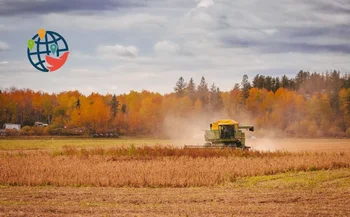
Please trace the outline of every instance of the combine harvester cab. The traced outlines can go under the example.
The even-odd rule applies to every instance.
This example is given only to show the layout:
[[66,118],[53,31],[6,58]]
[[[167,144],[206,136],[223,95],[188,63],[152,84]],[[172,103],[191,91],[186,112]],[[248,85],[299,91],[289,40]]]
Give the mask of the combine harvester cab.
[[185,148],[223,148],[227,147],[244,149],[248,149],[251,147],[246,146],[245,141],[245,134],[242,130],[247,129],[245,130],[254,131],[254,126],[240,126],[238,122],[233,120],[219,120],[210,124],[210,130],[205,130],[205,139],[206,143],[202,146],[185,146]]

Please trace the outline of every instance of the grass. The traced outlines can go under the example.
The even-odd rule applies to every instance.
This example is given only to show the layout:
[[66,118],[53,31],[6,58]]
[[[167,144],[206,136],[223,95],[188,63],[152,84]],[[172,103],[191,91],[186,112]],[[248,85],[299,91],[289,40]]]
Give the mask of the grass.
[[325,188],[350,188],[350,169],[346,168],[342,168],[344,169],[326,170],[312,171],[290,172],[273,175],[262,176],[248,177],[239,179],[233,183],[233,186],[251,189],[257,188],[278,189],[311,189],[318,188],[316,189]]
[[130,139],[126,138],[116,139],[103,139],[93,138],[89,139],[73,138],[59,138],[55,138],[37,139],[0,139],[0,150],[6,151],[15,150],[58,150],[64,147],[86,148],[95,147],[111,147],[127,145],[132,145],[130,144],[139,145],[143,145],[166,144],[170,144],[171,142],[170,140],[150,139]]

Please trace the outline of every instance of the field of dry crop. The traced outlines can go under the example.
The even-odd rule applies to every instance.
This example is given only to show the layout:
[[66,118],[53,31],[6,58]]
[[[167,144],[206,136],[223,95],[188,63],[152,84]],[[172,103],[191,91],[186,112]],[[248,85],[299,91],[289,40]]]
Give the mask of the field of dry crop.
[[9,216],[292,216],[349,216],[350,210],[350,169],[338,169],[336,170],[293,173],[256,177],[244,178],[225,186],[176,188],[129,188],[89,187],[80,188],[72,187],[54,187],[50,186],[42,187],[10,186],[0,187],[0,215]]
[[[55,137],[49,138],[27,137],[29,138],[15,139],[0,139],[0,151],[7,151],[20,150],[24,151],[29,150],[48,150],[48,151],[60,149],[63,147],[88,148],[94,148],[98,147],[103,148],[126,146],[132,145],[139,146],[148,145],[146,146],[163,145],[172,145],[178,147],[182,147],[185,145],[199,145],[204,143],[203,138],[199,138],[198,140],[178,140],[160,139],[138,138],[103,139],[82,138],[71,138],[69,137],[65,138]],[[260,138],[258,139],[247,139],[247,145],[252,147],[255,150],[270,151],[283,150],[295,152],[304,151],[320,152],[339,151],[350,151],[350,139],[300,139],[296,138],[274,139]]]
[[228,149],[216,150],[210,149],[192,150],[167,147],[138,147],[130,146],[129,148],[89,149],[80,149],[68,148],[61,151],[51,153],[42,151],[30,152],[0,153],[0,184],[38,186],[48,185],[61,186],[92,186],[115,187],[180,187],[213,186],[229,183],[240,177],[258,176],[289,172],[324,170],[343,168],[350,168],[350,152],[328,153],[314,153],[304,152],[300,153],[278,152],[245,151]]
[[[0,145],[0,208],[0,213],[17,216],[22,214],[57,215],[89,215],[160,216],[164,215],[183,216],[211,215],[216,216],[239,215],[243,216],[270,215],[284,216],[307,215],[343,215],[350,214],[348,206],[350,189],[350,161],[349,140],[321,140],[325,143],[311,144],[310,140],[305,140],[298,150],[287,148],[286,141],[278,143],[281,151],[262,151],[257,150],[247,151],[224,149],[198,149],[192,150],[160,145],[138,144],[127,145],[126,143],[116,146],[105,145],[74,146],[61,141],[59,147],[26,149],[24,143],[12,147],[16,140],[1,140]],[[251,146],[267,146],[262,142]],[[315,147],[310,152],[311,145]]]

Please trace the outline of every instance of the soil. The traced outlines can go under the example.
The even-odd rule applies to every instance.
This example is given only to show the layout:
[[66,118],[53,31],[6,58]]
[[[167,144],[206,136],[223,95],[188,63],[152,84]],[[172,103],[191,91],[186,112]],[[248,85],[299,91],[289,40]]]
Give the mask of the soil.
[[89,188],[59,187],[0,187],[0,216],[350,216],[350,188],[312,189],[291,190],[285,189],[252,189],[232,187],[224,187],[201,188],[109,188],[93,187]]

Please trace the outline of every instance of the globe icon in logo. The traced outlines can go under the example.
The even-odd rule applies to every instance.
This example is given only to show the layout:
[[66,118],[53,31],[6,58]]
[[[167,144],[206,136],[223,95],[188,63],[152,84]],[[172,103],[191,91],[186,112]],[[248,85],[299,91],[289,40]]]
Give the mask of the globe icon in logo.
[[33,67],[40,71],[45,72],[51,72],[55,71],[63,66],[67,59],[69,52],[68,44],[64,38],[58,33],[51,31],[45,31],[44,29],[40,29],[37,34],[32,37],[28,42],[27,54],[29,61]]

